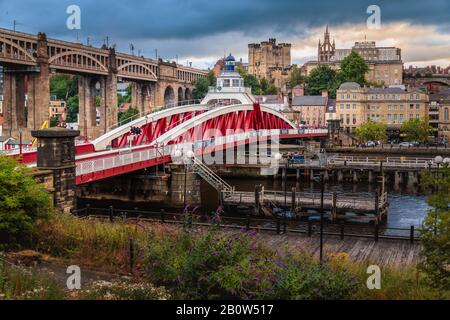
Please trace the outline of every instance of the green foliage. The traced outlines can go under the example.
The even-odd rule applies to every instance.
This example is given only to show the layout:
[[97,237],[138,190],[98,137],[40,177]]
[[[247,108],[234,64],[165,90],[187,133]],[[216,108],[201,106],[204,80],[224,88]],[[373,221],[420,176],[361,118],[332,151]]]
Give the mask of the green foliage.
[[321,95],[324,90],[328,90],[329,96],[333,98],[336,97],[336,91],[340,85],[337,72],[326,65],[320,65],[312,71],[309,75],[306,80],[306,89],[309,95]]
[[294,65],[292,68],[289,78],[289,80],[288,84],[291,89],[295,87],[304,83],[305,81],[304,75],[303,77],[300,67],[299,69],[297,65]]
[[67,116],[66,121],[70,123],[71,122],[77,122],[78,106],[79,102],[78,97],[78,80],[77,76],[74,76],[70,79],[68,75],[64,74],[56,74],[51,77],[50,84],[50,89],[51,95],[55,95],[58,100],[62,100],[67,102]]
[[356,52],[352,51],[352,53],[343,60],[341,64],[341,69],[339,73],[340,82],[354,82],[358,83],[362,85],[366,84],[366,80],[365,76],[369,69],[368,65],[362,57]]
[[217,81],[213,71],[210,71],[207,76],[206,78],[201,78],[194,82],[193,98],[196,99],[203,99],[209,91],[209,87],[216,86],[216,81]]
[[428,202],[431,208],[425,220],[421,230],[421,242],[423,247],[422,254],[424,260],[420,267],[428,275],[430,285],[436,288],[450,290],[450,195],[450,166],[446,163],[441,169],[435,172],[428,172],[423,174],[423,187],[433,189],[433,194],[429,197]]
[[50,91],[51,95],[55,95],[58,100],[62,100],[66,101],[70,97],[74,96],[78,94],[78,78],[75,76],[70,79],[68,75],[64,74],[56,74],[51,77],[50,82]]
[[387,126],[381,123],[376,122],[371,120],[369,120],[369,121],[362,125],[357,128],[356,129],[356,135],[360,141],[364,142],[371,141],[384,141],[387,139],[387,135],[386,130],[387,130]]
[[260,83],[261,90],[261,94],[264,95],[275,95],[279,92],[278,91],[276,87],[273,83],[269,83],[266,79],[262,79]]
[[43,186],[37,183],[30,174],[30,170],[26,167],[18,164],[16,160],[10,157],[0,156],[0,248],[16,248],[22,245],[29,245],[36,231],[36,221],[40,219],[44,219],[48,217],[52,207],[50,195],[45,191]]
[[51,118],[50,121],[50,127],[52,128],[57,126],[58,122],[58,117],[55,116]]
[[401,130],[403,134],[405,134],[408,141],[417,142],[426,142],[433,132],[433,128],[429,125],[428,120],[423,120],[415,118],[416,119],[409,120],[403,123]]
[[127,111],[123,112],[120,112],[118,115],[118,121],[120,125],[123,125],[128,123],[135,119],[135,118],[139,113],[138,109],[133,107],[130,107]]
[[62,300],[65,296],[64,291],[57,285],[56,281],[47,275],[40,272],[35,269],[29,270],[21,267],[8,265],[0,260],[0,300]]
[[67,101],[67,115],[66,120],[68,123],[72,123],[77,122],[78,118],[77,117],[79,110],[79,100],[78,95],[74,95],[76,96],[69,97]]
[[293,255],[282,257],[258,244],[250,235],[242,234],[235,235],[219,233],[214,228],[204,232],[200,231],[195,233],[186,232],[168,236],[162,241],[154,241],[150,247],[148,256],[149,270],[152,280],[173,288],[176,298],[191,299],[235,298],[242,299],[342,299],[349,298],[356,288],[354,281],[345,271],[333,271],[327,266],[322,267],[312,260]]

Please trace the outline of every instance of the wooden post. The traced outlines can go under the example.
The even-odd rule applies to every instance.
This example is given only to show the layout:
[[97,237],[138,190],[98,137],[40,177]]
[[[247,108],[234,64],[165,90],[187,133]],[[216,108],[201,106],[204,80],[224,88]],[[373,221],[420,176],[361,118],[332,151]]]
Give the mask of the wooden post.
[[91,213],[91,206],[92,205],[88,204],[86,206],[86,215],[89,217]]
[[345,220],[342,220],[341,223],[340,236],[342,241],[344,240],[345,236]]
[[164,223],[165,223],[165,210],[163,209],[161,209],[161,222]]
[[249,213],[247,216],[246,227],[246,231],[250,231],[251,220],[251,216]]
[[281,221],[279,217],[277,217],[277,226],[276,224],[277,234],[280,235],[281,233]]
[[291,203],[291,212],[292,218],[294,221],[297,217],[296,206],[296,188],[294,187],[292,188]]
[[379,226],[378,221],[375,225],[375,242],[378,242],[379,240]]
[[308,237],[312,237],[312,221],[310,220],[308,220]]
[[336,220],[337,218],[337,193],[335,192],[333,193],[332,208],[332,220]]
[[259,186],[255,186],[255,214],[258,215],[260,214],[260,188]]
[[109,209],[109,216],[110,222],[114,222],[114,210],[113,206],[110,206]]
[[411,226],[410,239],[411,244],[414,244],[415,238],[415,227],[413,226]]
[[134,268],[134,255],[135,257],[134,250],[134,241],[131,237],[129,240],[129,259],[130,273],[133,274]]

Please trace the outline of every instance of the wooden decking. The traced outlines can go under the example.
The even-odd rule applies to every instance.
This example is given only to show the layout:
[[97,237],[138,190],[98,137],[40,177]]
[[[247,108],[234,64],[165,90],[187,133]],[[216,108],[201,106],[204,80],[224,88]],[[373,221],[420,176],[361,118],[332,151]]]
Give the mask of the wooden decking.
[[[331,236],[326,236],[324,242],[324,256],[326,257],[333,253],[348,253],[350,261],[369,263],[380,266],[407,266],[416,265],[420,260],[420,255],[421,247],[419,243],[411,244],[407,241],[391,240],[380,240],[377,244],[375,241],[367,239],[349,238],[341,241],[339,237]],[[262,232],[256,236],[260,241],[281,252],[288,247],[311,254],[318,258],[320,254],[320,238],[317,236],[310,237],[292,234],[276,235]]]
[[[324,196],[324,210],[331,210],[335,209],[340,212],[376,213],[376,200],[375,195],[352,195],[334,194],[326,193]],[[321,209],[321,197],[320,193],[312,193],[296,192],[294,197],[291,191],[287,193],[274,191],[266,191],[261,195],[260,199],[265,203],[269,202],[279,206],[293,207],[293,200],[295,208],[300,210],[317,209]],[[245,206],[255,206],[255,193],[249,192],[239,192],[228,194],[224,197],[224,205]],[[382,210],[388,207],[387,198],[381,197],[379,207]]]

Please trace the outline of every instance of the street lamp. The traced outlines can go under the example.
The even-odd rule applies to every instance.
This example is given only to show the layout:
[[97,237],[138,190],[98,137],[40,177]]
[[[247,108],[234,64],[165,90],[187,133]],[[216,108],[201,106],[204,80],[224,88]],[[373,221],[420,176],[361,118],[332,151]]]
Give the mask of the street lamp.
[[443,157],[441,156],[437,156],[434,160],[434,161],[438,166],[438,170],[440,167],[440,166],[444,161]]
[[321,267],[323,264],[323,242],[324,222],[324,193],[325,189],[324,178],[324,174],[321,174],[321,199],[320,218],[321,222],[320,223],[320,261]]

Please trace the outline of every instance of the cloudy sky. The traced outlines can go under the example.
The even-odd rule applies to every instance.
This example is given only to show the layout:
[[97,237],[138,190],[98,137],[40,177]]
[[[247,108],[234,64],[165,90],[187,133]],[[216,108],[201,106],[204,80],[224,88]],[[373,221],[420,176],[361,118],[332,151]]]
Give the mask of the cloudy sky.
[[[350,48],[356,40],[376,40],[380,46],[397,46],[403,49],[403,59],[406,64],[420,66],[432,64],[450,66],[450,0],[430,0],[418,2],[409,0],[227,0],[81,0],[0,0],[0,27],[12,29],[16,20],[17,30],[34,34],[40,31],[46,32],[49,37],[73,41],[78,39],[86,44],[88,36],[93,46],[101,46],[108,35],[110,43],[117,44],[118,51],[130,53],[130,43],[134,45],[135,51],[149,57],[155,57],[155,48],[161,58],[175,60],[178,55],[179,63],[193,62],[194,66],[205,68],[212,67],[215,61],[230,51],[237,57],[247,61],[247,44],[275,37],[280,42],[293,43],[293,63],[303,63],[317,57],[317,39],[322,38],[326,24],[330,25],[330,32],[339,48]],[[66,12],[68,5],[78,5],[81,10],[81,30],[70,30],[65,26],[68,16]],[[369,5],[378,5],[381,9],[381,29],[369,30],[366,23],[369,16],[366,11]]]

